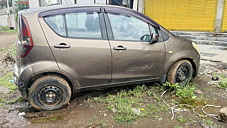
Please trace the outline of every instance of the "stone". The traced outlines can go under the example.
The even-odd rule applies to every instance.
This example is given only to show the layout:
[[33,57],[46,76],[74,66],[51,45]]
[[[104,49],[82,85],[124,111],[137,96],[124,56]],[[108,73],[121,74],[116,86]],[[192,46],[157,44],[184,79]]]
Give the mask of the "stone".
[[202,128],[211,128],[207,125],[202,123],[202,125],[201,123]]
[[211,81],[206,84],[210,85],[215,85],[220,83],[220,81]]
[[200,90],[196,90],[195,93],[200,95],[205,94]]
[[116,108],[112,108],[111,111],[115,113],[117,112]]
[[140,109],[132,108],[132,110],[135,114],[140,115]]
[[20,116],[24,116],[25,114],[25,112],[21,112],[17,114]]
[[225,123],[227,123],[227,107],[223,107],[225,108],[220,109],[219,116],[220,116],[220,120]]
[[108,114],[104,113],[104,117],[108,116],[106,115]]
[[161,117],[157,119],[159,120],[157,121],[162,121],[164,119]]

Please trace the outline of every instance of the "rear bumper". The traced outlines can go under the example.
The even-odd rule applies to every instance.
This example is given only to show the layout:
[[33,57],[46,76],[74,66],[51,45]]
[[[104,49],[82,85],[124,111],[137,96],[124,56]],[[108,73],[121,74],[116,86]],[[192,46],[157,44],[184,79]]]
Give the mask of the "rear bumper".
[[17,86],[18,86],[18,90],[20,91],[23,98],[26,99],[28,98],[28,80],[33,76],[33,72],[31,67],[30,66],[23,69],[21,68],[19,69],[15,63],[13,70],[14,80],[14,81]]

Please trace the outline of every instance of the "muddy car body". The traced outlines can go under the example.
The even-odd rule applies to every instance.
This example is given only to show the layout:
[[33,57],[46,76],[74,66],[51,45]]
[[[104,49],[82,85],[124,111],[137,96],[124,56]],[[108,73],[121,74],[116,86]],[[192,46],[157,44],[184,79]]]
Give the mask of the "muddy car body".
[[199,68],[200,56],[197,44],[190,40],[183,38],[174,35],[151,19],[138,12],[122,7],[102,5],[84,6],[72,5],[74,6],[61,6],[45,7],[23,11],[19,13],[19,39],[17,43],[17,56],[14,71],[15,81],[24,99],[28,99],[34,108],[42,110],[54,110],[63,107],[69,102],[71,95],[79,90],[91,88],[114,86],[147,82],[160,82],[169,81],[171,84],[178,83],[185,85],[191,78],[196,76]]

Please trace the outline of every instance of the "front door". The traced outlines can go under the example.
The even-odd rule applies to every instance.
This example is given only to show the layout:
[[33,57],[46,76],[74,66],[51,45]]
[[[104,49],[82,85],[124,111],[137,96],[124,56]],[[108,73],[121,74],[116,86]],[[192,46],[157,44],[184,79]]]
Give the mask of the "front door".
[[158,30],[154,27],[146,22],[134,16],[132,16],[126,13],[107,12],[106,17],[109,21],[111,31],[110,31],[112,39],[109,40],[111,46],[112,56],[112,65],[113,63],[112,72],[112,82],[116,82],[133,81],[157,78],[161,76],[163,69],[164,62],[165,56],[165,50],[164,43],[160,42],[152,43],[146,41],[141,37],[148,35],[154,34],[158,34]]

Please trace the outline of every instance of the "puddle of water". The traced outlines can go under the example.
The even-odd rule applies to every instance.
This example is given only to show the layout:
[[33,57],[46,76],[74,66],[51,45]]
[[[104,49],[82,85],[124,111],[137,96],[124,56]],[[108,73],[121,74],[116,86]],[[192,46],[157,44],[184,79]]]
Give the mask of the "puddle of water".
[[34,123],[38,123],[51,122],[62,120],[63,118],[63,117],[59,115],[57,116],[45,117],[32,119],[31,122]]

